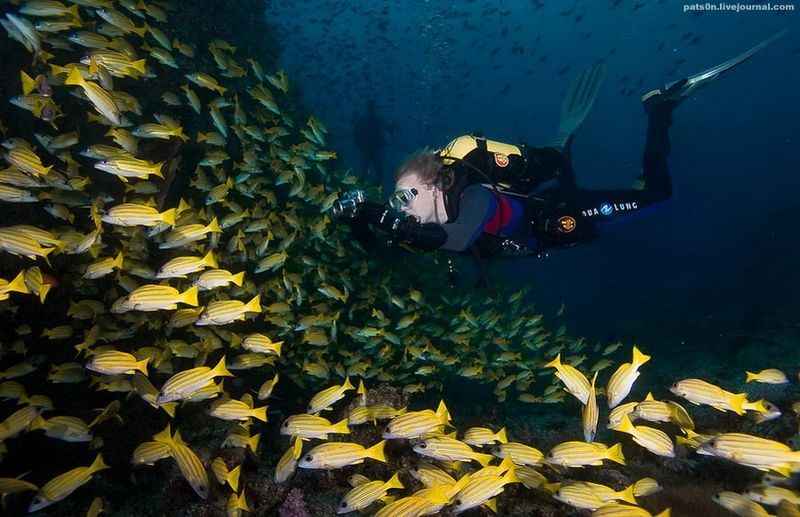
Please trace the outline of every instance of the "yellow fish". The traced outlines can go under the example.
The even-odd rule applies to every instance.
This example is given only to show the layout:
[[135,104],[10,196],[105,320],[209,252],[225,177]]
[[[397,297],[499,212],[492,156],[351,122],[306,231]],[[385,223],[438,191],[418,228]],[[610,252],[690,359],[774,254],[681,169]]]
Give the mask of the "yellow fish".
[[35,512],[62,500],[68,496],[78,488],[90,481],[94,473],[110,467],[104,463],[101,454],[98,454],[93,463],[87,467],[78,467],[68,471],[54,478],[43,486],[30,504],[28,509],[29,513]]

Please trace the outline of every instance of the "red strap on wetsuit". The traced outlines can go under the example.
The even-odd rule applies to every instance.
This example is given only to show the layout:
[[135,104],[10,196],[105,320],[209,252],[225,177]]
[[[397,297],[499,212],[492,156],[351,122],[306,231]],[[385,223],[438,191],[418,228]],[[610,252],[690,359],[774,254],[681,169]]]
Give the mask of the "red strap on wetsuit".
[[494,212],[483,228],[483,232],[492,234],[497,232],[508,224],[512,217],[512,211],[509,200],[503,195],[492,190],[491,192],[497,202]]

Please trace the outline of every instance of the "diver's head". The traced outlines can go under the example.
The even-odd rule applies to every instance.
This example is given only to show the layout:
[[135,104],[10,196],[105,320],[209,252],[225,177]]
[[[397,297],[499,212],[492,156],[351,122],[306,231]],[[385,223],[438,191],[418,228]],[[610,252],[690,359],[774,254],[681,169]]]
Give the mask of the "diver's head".
[[406,159],[396,172],[396,185],[395,192],[389,200],[392,207],[415,218],[419,223],[424,224],[433,222],[442,223],[447,221],[441,178],[441,174],[443,165],[441,160],[435,153],[427,148],[413,154]]

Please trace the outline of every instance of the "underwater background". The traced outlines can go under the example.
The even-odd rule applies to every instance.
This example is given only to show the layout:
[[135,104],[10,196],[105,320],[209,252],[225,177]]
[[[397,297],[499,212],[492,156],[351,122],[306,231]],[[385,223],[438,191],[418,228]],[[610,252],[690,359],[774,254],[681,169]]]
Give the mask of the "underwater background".
[[[799,352],[798,245],[800,230],[797,82],[800,78],[800,17],[791,1],[781,11],[708,12],[678,2],[420,1],[368,2],[281,0],[203,1],[0,1],[0,131],[3,141],[0,181],[0,486],[4,514],[81,515],[334,515],[360,474],[379,481],[365,515],[452,514],[463,506],[468,515],[663,515],[762,515],[743,503],[722,504],[715,494],[750,490],[758,501],[768,481],[788,491],[767,506],[771,514],[796,516]],[[577,73],[601,60],[607,67],[602,89],[572,148],[579,186],[627,189],[639,172],[647,120],[639,99],[647,91],[723,61],[786,28],[788,33],[734,71],[692,95],[675,111],[670,162],[675,191],[668,208],[571,249],[488,263],[496,294],[474,286],[477,276],[470,256],[408,254],[386,263],[364,253],[330,211],[340,193],[366,185],[356,122],[372,98],[381,119],[383,178],[366,193],[381,202],[393,191],[393,171],[407,154],[424,147],[436,148],[475,130],[494,140],[544,146],[554,134],[566,90]],[[651,391],[668,416],[652,426],[666,432],[667,452],[639,434],[607,428],[613,373],[623,370],[636,380],[626,402],[643,401]],[[585,440],[589,382],[596,371],[600,413],[597,442],[622,445],[627,465],[609,462],[579,469],[555,460],[562,444]],[[719,432],[761,436],[754,461],[727,461],[703,445]],[[570,501],[559,487],[587,480],[611,486],[625,506]],[[475,450],[459,461],[436,458],[417,449],[438,437],[436,431],[455,432]],[[717,404],[689,405],[670,385],[693,377],[726,389]],[[320,425],[353,465],[317,470],[302,459],[322,444]],[[487,462],[478,450],[498,457],[484,500],[467,509],[463,489]],[[398,440],[385,430],[416,411],[427,424]],[[320,400],[324,418],[283,433],[287,420],[306,413]],[[389,505],[425,487],[432,490],[403,512]],[[448,286],[447,258],[462,272],[458,288]],[[449,473],[433,482],[421,472],[423,465]],[[744,392],[752,406],[743,410],[728,395]],[[145,285],[175,288],[137,298]],[[191,372],[202,380],[190,391],[181,373]],[[634,404],[637,425],[653,416]],[[759,382],[745,382],[745,371],[762,373]],[[536,448],[510,453],[505,442]],[[396,474],[405,489],[388,482]]]

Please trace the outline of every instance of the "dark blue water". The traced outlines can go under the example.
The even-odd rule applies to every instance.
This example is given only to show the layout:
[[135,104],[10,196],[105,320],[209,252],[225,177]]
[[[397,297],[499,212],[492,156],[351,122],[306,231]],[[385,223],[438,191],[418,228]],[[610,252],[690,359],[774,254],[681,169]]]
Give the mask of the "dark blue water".
[[797,10],[777,12],[685,12],[682,2],[544,2],[416,2],[412,10],[406,2],[378,2],[371,6],[334,2],[291,2],[274,0],[267,13],[286,45],[280,60],[307,101],[328,126],[332,145],[340,151],[342,169],[360,164],[352,139],[353,118],[363,111],[367,98],[375,98],[379,114],[397,130],[386,142],[384,189],[392,190],[392,172],[404,155],[425,146],[440,147],[456,136],[477,130],[496,140],[546,145],[557,125],[561,100],[574,75],[597,60],[604,60],[608,67],[603,88],[573,147],[573,163],[581,187],[627,188],[639,170],[647,121],[638,98],[648,90],[726,60],[783,29],[791,29],[786,37],[687,100],[675,113],[671,162],[675,193],[670,206],[653,217],[623,226],[589,244],[540,258],[493,266],[494,277],[526,278],[534,288],[531,300],[551,316],[564,301],[564,320],[572,331],[599,341],[621,337],[672,350],[729,352],[767,332],[796,332],[800,275],[795,272],[800,255],[795,240],[800,233],[800,160],[797,153],[800,114],[796,94],[800,71],[800,15]]

